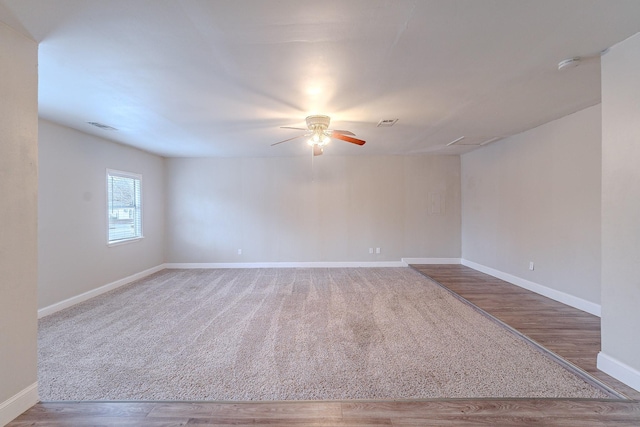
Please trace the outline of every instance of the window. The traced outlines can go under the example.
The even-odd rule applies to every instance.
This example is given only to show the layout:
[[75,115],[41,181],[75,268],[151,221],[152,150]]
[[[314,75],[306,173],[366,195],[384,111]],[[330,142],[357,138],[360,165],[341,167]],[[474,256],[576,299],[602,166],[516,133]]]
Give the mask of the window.
[[115,244],[142,238],[142,216],[141,193],[141,185],[142,175],[131,173],[107,169],[107,206],[108,228],[108,244]]

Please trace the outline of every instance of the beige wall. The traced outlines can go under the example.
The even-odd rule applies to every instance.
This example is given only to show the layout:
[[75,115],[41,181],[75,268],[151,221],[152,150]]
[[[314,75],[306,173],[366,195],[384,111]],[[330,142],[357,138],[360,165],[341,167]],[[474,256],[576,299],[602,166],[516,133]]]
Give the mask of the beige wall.
[[[39,255],[38,306],[43,308],[164,263],[164,160],[160,157],[61,126],[44,120],[40,120],[39,151],[40,166],[39,181]],[[140,241],[111,247],[107,246],[106,187],[106,168],[142,174],[143,231],[145,237]]]
[[[37,322],[36,318],[37,258],[37,175],[38,171],[37,122],[37,44],[0,22],[0,200],[1,206],[0,241],[0,405],[37,381]],[[5,420],[6,412],[0,410],[0,426]]]
[[[601,113],[600,106],[594,106],[482,148],[462,156],[462,258],[596,304],[600,304],[600,209]],[[535,268],[532,272],[528,269],[532,260]]]
[[640,33],[614,47],[602,58],[602,152],[602,353],[612,359],[613,364],[598,364],[599,368],[609,372],[640,390],[640,341],[639,337],[640,323],[640,83]]
[[[342,157],[325,155],[314,159],[313,166],[310,158],[263,158],[167,159],[167,197],[166,214],[167,262],[334,262],[399,261],[403,257],[460,257],[460,161],[458,156],[418,156]],[[430,212],[431,204],[442,199],[440,212]],[[369,247],[381,247],[381,254],[369,255]]]

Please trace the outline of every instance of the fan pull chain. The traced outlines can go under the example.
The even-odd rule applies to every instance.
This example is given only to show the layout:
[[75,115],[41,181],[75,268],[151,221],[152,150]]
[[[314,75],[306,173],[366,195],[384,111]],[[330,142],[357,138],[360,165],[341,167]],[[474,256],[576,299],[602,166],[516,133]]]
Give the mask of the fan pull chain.
[[314,167],[315,163],[314,159],[315,157],[313,148],[312,146],[311,153],[311,166],[312,182],[315,182],[315,171]]

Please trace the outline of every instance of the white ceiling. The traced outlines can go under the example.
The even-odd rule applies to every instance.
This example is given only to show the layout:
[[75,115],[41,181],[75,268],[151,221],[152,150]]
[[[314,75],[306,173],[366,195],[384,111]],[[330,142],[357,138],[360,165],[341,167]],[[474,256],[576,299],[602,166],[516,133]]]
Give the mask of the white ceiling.
[[[300,134],[278,126],[304,126],[304,117],[315,112],[332,116],[332,128],[350,130],[368,143],[361,147],[335,140],[324,152],[330,155],[435,153],[456,154],[475,149],[484,140],[511,135],[600,102],[600,52],[640,30],[640,0],[339,0],[335,1],[197,0],[0,0],[1,18],[39,41],[39,101],[41,117],[70,127],[165,156],[279,156],[306,155],[310,151],[302,138],[270,148],[271,143]],[[558,72],[557,62],[572,56],[587,57],[579,67]],[[391,128],[376,128],[378,120],[398,117],[399,121]],[[90,120],[119,129],[107,131],[87,125]],[[466,138],[450,147],[445,145],[461,136]]]

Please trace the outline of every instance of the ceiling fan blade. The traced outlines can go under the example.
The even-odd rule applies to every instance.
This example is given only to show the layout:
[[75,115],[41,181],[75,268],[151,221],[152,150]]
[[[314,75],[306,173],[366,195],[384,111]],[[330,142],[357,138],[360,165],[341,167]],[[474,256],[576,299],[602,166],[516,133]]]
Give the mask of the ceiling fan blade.
[[354,136],[356,135],[352,132],[344,130],[332,130],[332,132],[338,133],[343,135],[347,135]]
[[290,141],[294,139],[301,138],[309,135],[307,134],[303,135],[301,135],[297,136],[287,139],[271,144],[271,146],[273,146],[286,142]]
[[323,154],[323,147],[322,147],[318,145],[313,145],[313,156],[318,156]]
[[307,131],[310,129],[304,128],[294,127],[286,126],[282,126],[280,128],[285,129],[289,129],[300,130]]
[[334,132],[332,132],[331,137],[362,146],[366,143],[366,141],[350,137],[350,136],[345,135],[338,133]]

